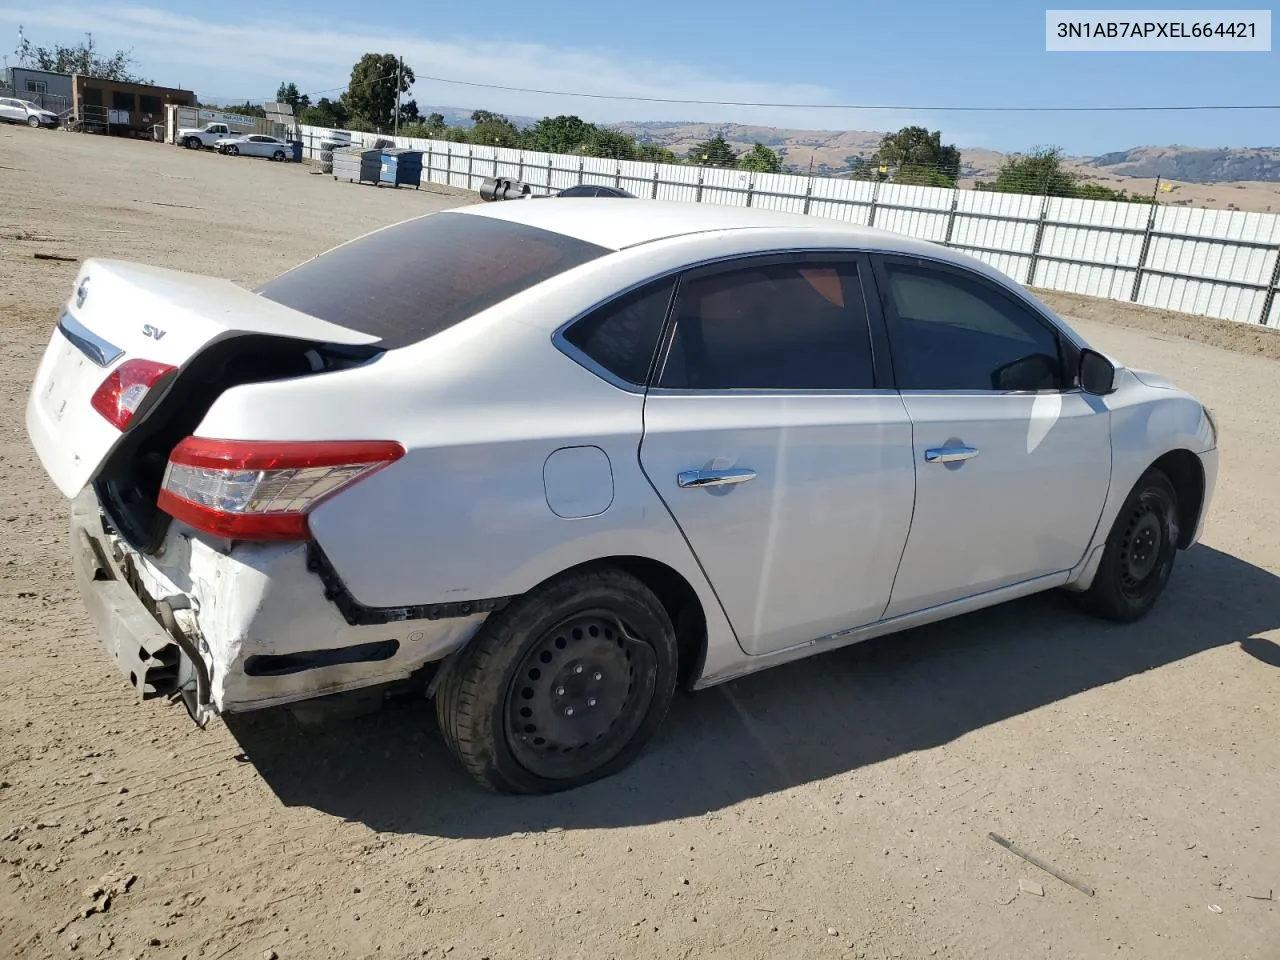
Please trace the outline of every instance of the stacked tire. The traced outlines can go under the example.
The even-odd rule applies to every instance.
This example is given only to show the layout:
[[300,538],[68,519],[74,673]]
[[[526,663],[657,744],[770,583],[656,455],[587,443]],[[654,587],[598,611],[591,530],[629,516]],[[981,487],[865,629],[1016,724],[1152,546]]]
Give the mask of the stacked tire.
[[333,149],[348,146],[350,142],[330,139],[326,139],[321,142],[318,169],[318,173],[331,176],[333,168]]

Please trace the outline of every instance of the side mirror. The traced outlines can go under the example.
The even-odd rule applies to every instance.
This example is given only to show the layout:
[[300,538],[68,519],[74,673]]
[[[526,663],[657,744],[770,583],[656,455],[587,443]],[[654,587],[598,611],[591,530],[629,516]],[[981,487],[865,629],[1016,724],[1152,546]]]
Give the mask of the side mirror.
[[1116,368],[1107,358],[1097,351],[1086,348],[1081,353],[1079,362],[1078,377],[1080,386],[1085,392],[1100,396],[1114,392]]

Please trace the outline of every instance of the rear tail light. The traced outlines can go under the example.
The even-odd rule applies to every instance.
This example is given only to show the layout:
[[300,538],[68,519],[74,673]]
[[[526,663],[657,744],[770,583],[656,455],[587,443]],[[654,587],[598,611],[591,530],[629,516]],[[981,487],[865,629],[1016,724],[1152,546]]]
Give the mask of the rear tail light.
[[307,515],[317,504],[404,456],[403,446],[391,441],[331,441],[309,442],[233,441],[188,437],[172,451],[158,500],[159,508],[181,522],[214,535],[241,540],[299,540],[309,538]]
[[121,431],[125,429],[149,391],[163,377],[177,368],[170,365],[143,359],[133,359],[122,364],[109,375],[94,393],[91,399],[91,406]]

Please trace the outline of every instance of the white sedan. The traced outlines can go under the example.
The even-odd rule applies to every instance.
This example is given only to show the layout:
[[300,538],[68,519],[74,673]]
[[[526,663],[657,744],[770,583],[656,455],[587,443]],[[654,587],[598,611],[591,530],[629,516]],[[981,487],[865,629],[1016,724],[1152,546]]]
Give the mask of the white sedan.
[[1169,582],[1177,551],[1196,543],[1218,474],[1215,424],[1204,406],[1156,374],[1125,368],[1098,352],[1026,291],[986,265],[940,246],[827,220],[749,209],[640,200],[555,199],[445,211],[387,227],[302,264],[251,293],[228,282],[128,262],[86,262],[34,379],[25,422],[42,464],[72,504],[72,551],[78,584],[110,655],[143,697],[181,696],[195,719],[426,677],[448,745],[477,780],[503,791],[545,793],[593,780],[629,764],[662,721],[677,686],[703,688],[768,667],[1048,589],[1072,590],[1094,614],[1125,622],[1146,614]]
[[219,153],[232,156],[262,157],[278,161],[285,161],[292,151],[289,144],[276,138],[265,135],[254,134],[223,138],[215,141],[215,147]]

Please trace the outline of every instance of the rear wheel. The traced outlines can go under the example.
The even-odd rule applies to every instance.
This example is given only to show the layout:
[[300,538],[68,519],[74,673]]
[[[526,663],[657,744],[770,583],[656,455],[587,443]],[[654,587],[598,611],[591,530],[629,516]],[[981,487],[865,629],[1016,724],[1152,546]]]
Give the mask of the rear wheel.
[[1107,540],[1102,559],[1090,589],[1081,598],[1088,611],[1104,618],[1122,622],[1136,621],[1150,610],[1165,588],[1174,567],[1178,536],[1178,512],[1176,491],[1168,477],[1159,469],[1151,468],[1139,479],[1117,516]]
[[655,595],[640,581],[622,571],[603,569],[557,578],[491,617],[448,669],[436,697],[436,713],[448,747],[474,777],[489,788],[508,793],[548,793],[572,788],[612,774],[630,763],[653,735],[667,712],[676,687],[677,642],[670,619]]

